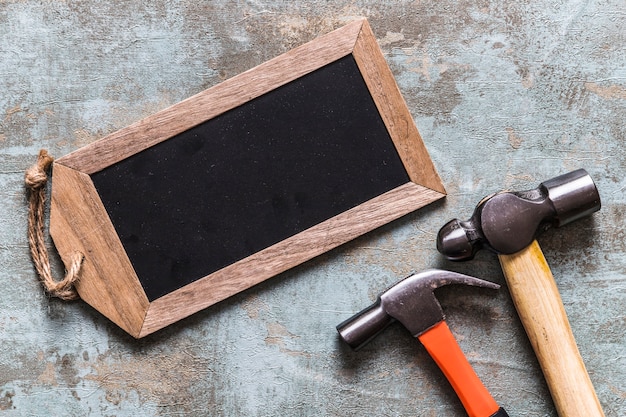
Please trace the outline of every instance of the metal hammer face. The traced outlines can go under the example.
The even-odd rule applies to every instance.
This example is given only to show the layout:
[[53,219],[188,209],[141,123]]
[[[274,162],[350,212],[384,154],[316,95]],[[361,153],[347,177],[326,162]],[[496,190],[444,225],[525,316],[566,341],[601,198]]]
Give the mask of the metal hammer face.
[[471,218],[465,222],[455,219],[443,226],[439,232],[437,240],[437,249],[450,260],[468,260],[473,258],[475,254],[482,246],[501,254],[512,254],[526,247],[541,233],[551,227],[558,227],[572,222],[588,215],[600,209],[601,205],[599,193],[592,179],[585,170],[580,169],[543,182],[535,189],[519,192],[500,192],[484,198],[477,206]]
[[451,284],[462,284],[497,289],[499,285],[473,277],[453,272],[434,269],[410,276],[390,287],[380,295],[375,303],[338,325],[337,329],[341,337],[352,349],[357,350],[361,348],[388,326],[396,320],[400,322],[416,337],[444,319],[443,311],[433,292],[437,288]]

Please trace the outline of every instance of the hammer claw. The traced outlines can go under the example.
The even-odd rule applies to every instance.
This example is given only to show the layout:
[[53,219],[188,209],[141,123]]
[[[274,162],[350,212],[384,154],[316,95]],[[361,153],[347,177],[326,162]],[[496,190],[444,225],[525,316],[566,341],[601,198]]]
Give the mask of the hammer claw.
[[429,282],[433,289],[439,288],[446,285],[459,284],[494,289],[499,289],[500,285],[495,283],[464,274],[445,270],[431,269],[419,274],[413,275],[404,280],[415,279],[425,279]]
[[420,273],[412,275],[399,282],[383,293],[380,297],[380,302],[384,311],[390,316],[399,321],[416,337],[444,319],[443,311],[433,292],[436,289],[446,285],[459,284],[496,289],[500,288],[498,284],[455,272],[437,269],[431,269]]

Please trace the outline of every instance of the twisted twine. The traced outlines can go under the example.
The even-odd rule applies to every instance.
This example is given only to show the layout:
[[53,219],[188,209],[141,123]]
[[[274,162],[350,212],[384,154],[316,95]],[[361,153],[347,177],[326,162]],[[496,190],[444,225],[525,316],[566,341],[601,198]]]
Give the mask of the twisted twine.
[[69,268],[63,280],[57,281],[53,279],[47,250],[44,238],[44,211],[46,195],[47,172],[54,160],[45,150],[41,150],[38,157],[37,163],[27,170],[25,176],[25,184],[29,191],[28,238],[31,255],[41,282],[49,295],[66,300],[73,300],[79,297],[73,284],[78,280],[84,254],[76,251],[72,256]]

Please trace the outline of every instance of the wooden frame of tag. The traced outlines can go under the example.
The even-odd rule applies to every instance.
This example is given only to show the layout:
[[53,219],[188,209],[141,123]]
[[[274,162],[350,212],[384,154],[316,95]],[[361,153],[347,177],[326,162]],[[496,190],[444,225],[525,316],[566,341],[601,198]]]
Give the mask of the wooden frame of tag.
[[[145,336],[374,229],[445,196],[445,191],[426,150],[412,118],[366,20],[361,19],[305,44],[86,146],[55,161],[53,171],[50,232],[61,257],[67,266],[74,251],[81,251],[85,256],[80,279],[76,285],[81,298],[137,339]],[[377,197],[153,301],[148,300],[93,184],[90,175],[148,148],[339,59],[349,54],[353,56],[410,178],[410,182]]]

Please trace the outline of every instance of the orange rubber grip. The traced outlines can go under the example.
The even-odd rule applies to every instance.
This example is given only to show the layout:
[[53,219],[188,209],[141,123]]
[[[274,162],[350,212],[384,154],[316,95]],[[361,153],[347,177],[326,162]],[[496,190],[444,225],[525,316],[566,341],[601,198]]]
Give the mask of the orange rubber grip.
[[446,323],[442,321],[418,337],[421,342],[442,371],[454,389],[470,417],[489,417],[498,412],[499,406],[482,383],[466,358],[455,339]]

